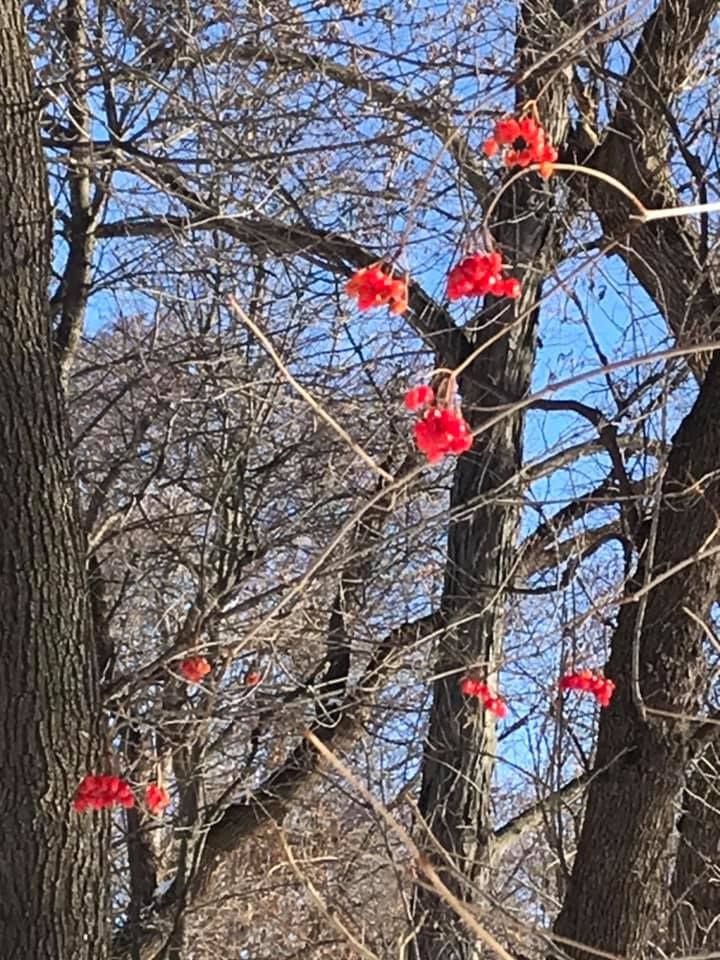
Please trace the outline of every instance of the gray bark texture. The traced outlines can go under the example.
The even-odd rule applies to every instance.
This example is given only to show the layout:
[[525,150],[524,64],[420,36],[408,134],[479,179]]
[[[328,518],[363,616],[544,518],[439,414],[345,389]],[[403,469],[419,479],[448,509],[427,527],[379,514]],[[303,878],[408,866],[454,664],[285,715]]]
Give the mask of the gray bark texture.
[[[515,575],[519,504],[518,478],[521,465],[523,414],[508,415],[480,434],[472,450],[458,461],[450,501],[451,515],[442,608],[447,620],[459,623],[443,633],[437,653],[430,722],[424,753],[419,809],[424,821],[420,839],[452,893],[470,903],[485,884],[492,855],[490,797],[496,747],[496,718],[460,692],[459,681],[471,669],[494,684],[503,647],[507,593]],[[491,228],[493,238],[523,284],[523,295],[515,306],[489,297],[474,329],[465,330],[473,348],[488,344],[463,374],[460,382],[464,413],[474,430],[482,429],[489,415],[502,404],[519,400],[529,392],[537,345],[537,305],[543,278],[551,272],[559,232],[551,214],[551,192],[538,178],[516,182],[504,195]],[[415,922],[418,932],[408,947],[408,960],[472,960],[479,955],[474,936],[434,892],[420,885],[415,894]],[[547,46],[540,4],[529,2],[522,6],[517,43],[518,60],[527,67]],[[555,62],[559,76],[545,103],[545,124],[552,141],[561,142],[567,128],[565,105],[568,78]],[[516,92],[519,103],[538,93],[534,81]]]
[[3,524],[0,539],[0,701],[0,933],[4,960],[104,960],[108,908],[101,842],[105,834],[102,818],[89,825],[72,812],[72,797],[79,779],[97,759],[96,719],[99,713],[95,661],[86,606],[84,560],[79,536],[67,442],[67,424],[51,338],[47,292],[50,259],[49,202],[31,81],[31,68],[19,3],[2,0],[0,10],[0,512]]

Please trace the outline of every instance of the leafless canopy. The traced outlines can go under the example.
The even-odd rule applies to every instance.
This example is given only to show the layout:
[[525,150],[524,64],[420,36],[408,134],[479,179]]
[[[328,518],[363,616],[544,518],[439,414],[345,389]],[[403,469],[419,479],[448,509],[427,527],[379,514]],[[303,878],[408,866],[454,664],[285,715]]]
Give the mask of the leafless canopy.
[[[720,950],[718,751],[716,597],[720,560],[720,290],[714,270],[718,258],[719,2],[677,0],[612,5],[592,0],[523,0],[513,4],[404,2],[75,0],[0,3],[0,486],[0,508],[9,521],[0,553],[0,592],[9,615],[0,632],[0,728],[9,731],[0,769],[12,812],[0,845],[0,893],[7,901],[8,957],[91,960],[325,960],[477,960],[481,957],[677,958]],[[452,372],[475,440],[469,453],[429,466],[415,447],[404,391]],[[560,153],[555,175],[510,171],[482,152],[498,118],[534,111]],[[447,301],[446,273],[461,257],[494,244],[523,288],[521,297]],[[409,278],[409,310],[359,312],[343,288],[354,272],[381,260]],[[85,774],[116,773],[134,786],[137,806],[112,815],[72,811],[72,793]],[[617,685],[609,708],[557,689],[562,674],[586,668],[599,669]],[[459,686],[468,675],[501,692],[510,712],[501,721]],[[27,925],[27,903],[65,889],[55,920]],[[168,788],[172,805],[155,817],[142,799],[151,782]],[[213,669],[199,684],[187,683],[181,664],[200,655]]]

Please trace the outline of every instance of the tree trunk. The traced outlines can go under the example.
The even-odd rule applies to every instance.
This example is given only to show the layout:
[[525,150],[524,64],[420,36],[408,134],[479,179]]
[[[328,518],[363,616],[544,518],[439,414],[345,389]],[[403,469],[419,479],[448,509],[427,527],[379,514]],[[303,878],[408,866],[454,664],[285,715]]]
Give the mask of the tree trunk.
[[[556,925],[558,933],[577,942],[620,955],[641,957],[665,908],[675,814],[693,747],[690,724],[650,712],[644,720],[633,699],[633,647],[637,644],[637,683],[645,706],[677,715],[696,713],[706,680],[702,631],[687,610],[703,618],[716,598],[720,565],[716,554],[698,561],[697,556],[717,536],[720,489],[716,468],[720,452],[720,355],[715,355],[697,400],[675,436],[663,488],[651,579],[681,564],[675,572],[647,594],[647,606],[641,623],[636,622],[642,607],[632,596],[645,581],[644,559],[628,589],[613,640],[607,673],[618,685],[610,708],[601,712],[596,768],[609,768],[592,782],[568,892]],[[579,949],[570,951],[576,956],[591,956]]]
[[[646,705],[677,713],[695,714],[705,678],[701,631],[692,616],[705,616],[716,596],[719,567],[715,556],[693,561],[699,552],[715,543],[720,496],[715,474],[720,446],[720,425],[717,414],[720,391],[720,358],[714,357],[695,405],[677,433],[664,484],[654,557],[641,563],[622,605],[607,672],[619,685],[611,707],[601,713],[596,769],[611,763],[607,773],[592,781],[569,890],[555,928],[562,936],[617,954],[640,957],[652,935],[666,936],[659,928],[667,903],[675,819],[694,745],[687,723],[651,714],[642,716],[632,690],[635,683]],[[648,206],[669,206],[680,202],[667,170],[667,149],[672,142],[664,109],[692,74],[692,61],[719,6],[702,0],[663,0],[649,17],[639,38],[604,142],[590,153],[592,165],[619,178]],[[608,236],[624,238],[617,249],[663,313],[672,332],[682,342],[698,342],[716,328],[718,302],[704,261],[701,239],[692,220],[665,221],[630,231],[625,208],[600,181],[587,181],[589,201]],[[680,822],[681,839],[672,891],[686,901],[671,924],[672,951],[694,950],[679,944],[679,925],[695,908],[699,891],[689,880],[701,863],[692,853],[708,842],[691,814],[692,802]],[[632,594],[645,582],[647,565],[651,579],[685,560],[689,563],[650,592],[642,621]],[[709,353],[689,360],[699,378],[708,369]]]
[[[478,437],[472,450],[458,461],[450,502],[451,515],[443,604],[446,621],[460,620],[443,635],[437,656],[429,732],[424,752],[419,810],[434,838],[424,845],[449,888],[461,899],[471,903],[477,890],[486,884],[491,855],[490,791],[496,750],[495,717],[462,695],[458,684],[466,670],[474,668],[493,687],[502,652],[507,588],[512,581],[519,514],[518,478],[522,454],[523,414],[506,417]],[[536,178],[519,180],[501,198],[491,231],[507,262],[522,270],[523,294],[515,309],[506,301],[490,299],[475,328],[465,331],[475,347],[501,334],[464,373],[460,382],[465,415],[475,430],[483,424],[489,410],[524,397],[530,389],[537,339],[537,303],[542,281],[553,267],[559,226],[553,222],[550,207],[551,191]],[[415,897],[414,920],[418,932],[408,948],[408,960],[473,960],[481,954],[470,932],[433,892],[418,886]],[[529,67],[554,46],[536,0],[529,0],[521,6],[516,47],[519,66]],[[552,56],[546,69],[555,77],[552,87],[544,92],[542,120],[552,142],[561,143],[567,126],[566,105],[569,78]],[[545,79],[541,74],[517,91],[518,108],[537,94]],[[558,14],[570,22],[582,5],[568,7],[558,2]],[[446,852],[447,860],[437,857],[438,846]],[[496,384],[493,393],[479,385]]]
[[102,856],[103,820],[83,824],[72,810],[72,794],[80,776],[97,760],[98,698],[95,661],[86,606],[84,567],[67,444],[67,424],[51,342],[47,289],[51,251],[49,207],[21,4],[0,0],[0,430],[0,515],[3,521],[0,548],[0,727],[3,736],[0,757],[0,926],[5,960],[103,960],[106,954],[108,904],[106,874]]
[[[447,885],[465,901],[473,900],[473,883],[482,881],[482,869],[487,866],[487,838],[491,827],[489,804],[495,749],[495,717],[462,695],[458,682],[468,669],[476,666],[480,675],[494,683],[504,628],[504,587],[511,563],[516,533],[517,511],[512,502],[512,489],[508,487],[503,501],[465,511],[466,517],[453,521],[449,532],[448,559],[443,610],[447,620],[468,618],[460,625],[445,631],[435,664],[436,675],[429,731],[425,749],[419,809],[438,844],[446,851],[455,870],[450,874],[440,860],[437,864]],[[458,463],[451,499],[451,511],[459,511],[473,500],[511,480],[518,468],[520,421],[517,417],[503,421],[477,443],[477,448]],[[422,960],[474,957],[474,946],[462,924],[432,892],[419,887],[416,897],[416,921],[421,925],[410,956]],[[532,354],[526,347],[511,354],[510,362],[531,366]]]

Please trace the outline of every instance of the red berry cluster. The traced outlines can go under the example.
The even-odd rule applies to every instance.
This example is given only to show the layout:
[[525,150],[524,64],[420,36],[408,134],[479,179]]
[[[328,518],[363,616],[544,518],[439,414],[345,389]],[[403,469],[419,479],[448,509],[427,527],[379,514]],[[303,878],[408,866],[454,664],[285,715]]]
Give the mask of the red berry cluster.
[[167,790],[158,784],[149,784],[146,789],[146,805],[150,813],[154,815],[161,813],[171,802],[169,794]]
[[433,389],[426,384],[407,391],[405,398],[406,408],[413,411],[424,411],[414,425],[414,434],[417,447],[427,458],[430,463],[438,462],[447,454],[461,454],[472,448],[473,438],[470,427],[458,411],[437,401]]
[[135,799],[130,785],[125,781],[115,776],[99,774],[101,775],[86,775],[77,788],[73,806],[76,811],[99,810],[116,806],[130,808],[134,806]]
[[[132,808],[135,804],[135,798],[132,789],[127,781],[116,776],[100,774],[98,775],[86,775],[78,786],[73,804],[75,810],[80,812],[116,807]],[[148,810],[154,815],[162,812],[171,802],[168,791],[158,784],[149,784],[146,789],[145,799]]]
[[569,673],[563,676],[559,683],[560,690],[576,690],[590,693],[595,696],[601,707],[608,707],[616,686],[613,681],[589,670],[584,670],[577,672]]
[[405,405],[408,410],[415,411],[435,403],[435,395],[431,386],[427,385],[420,385],[407,391],[405,398]]
[[498,696],[493,696],[490,692],[489,687],[481,681],[472,677],[466,677],[461,680],[460,685],[461,690],[464,695],[470,697],[475,697],[481,700],[485,709],[494,714],[499,718],[503,718],[507,715],[508,709],[506,703]]
[[184,659],[181,665],[181,672],[183,676],[188,682],[195,683],[199,683],[211,670],[211,665],[205,657],[199,656]]
[[446,454],[460,455],[472,448],[473,438],[469,426],[462,416],[447,408],[431,407],[416,423],[414,429],[415,440],[418,448],[426,456],[429,463],[439,462]]
[[552,175],[558,156],[558,150],[547,141],[544,129],[533,117],[528,116],[521,119],[509,118],[498,121],[495,128],[494,136],[485,142],[483,149],[486,156],[492,157],[500,151],[504,151],[504,163],[508,168],[517,167],[525,168],[533,164],[539,164],[539,174],[546,179]]
[[[533,116],[519,118],[509,117],[496,122],[494,135],[483,144],[485,156],[492,157],[501,152],[506,166],[524,168],[538,163],[540,175],[546,179],[552,175],[558,156],[558,150],[548,142],[545,130]],[[499,297],[506,296],[515,299],[520,296],[521,286],[516,278],[502,278],[503,267],[501,254],[497,252],[474,254],[465,258],[451,270],[448,279],[448,296],[452,300],[467,296],[483,296],[489,294]],[[346,292],[357,301],[360,311],[387,305],[393,314],[402,314],[408,307],[408,280],[393,276],[390,268],[379,262],[358,270],[346,284]]]
[[521,283],[515,278],[503,278],[501,273],[504,268],[501,255],[498,251],[491,253],[479,253],[466,257],[450,271],[447,288],[449,300],[455,300],[465,297],[492,295],[499,297],[506,296],[516,300],[521,294]]
[[387,305],[393,314],[401,314],[407,309],[408,301],[407,280],[395,278],[379,263],[374,265],[358,270],[346,284],[346,292],[357,300],[359,309],[364,311],[378,306]]

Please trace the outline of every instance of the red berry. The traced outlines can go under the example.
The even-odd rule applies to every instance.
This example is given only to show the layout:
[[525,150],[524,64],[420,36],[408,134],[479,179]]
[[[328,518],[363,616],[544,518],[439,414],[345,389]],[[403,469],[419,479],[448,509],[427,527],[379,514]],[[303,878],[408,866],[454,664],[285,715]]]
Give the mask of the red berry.
[[128,808],[134,806],[134,797],[130,785],[125,781],[115,776],[107,775],[86,775],[78,786],[73,804],[74,808],[79,812],[83,812],[89,809],[97,810],[118,805]]
[[378,306],[387,305],[393,313],[398,314],[406,311],[408,293],[406,281],[392,276],[384,270],[381,266],[376,264],[359,270],[353,275],[346,285],[346,292],[356,300],[361,311],[367,310]]
[[589,670],[566,674],[559,680],[559,689],[564,690],[576,690],[593,694],[601,707],[607,707],[615,689],[615,685],[613,681],[596,674]]
[[421,385],[408,390],[405,396],[405,405],[407,409],[413,411],[433,404],[435,399],[434,390],[428,385]]
[[448,453],[462,454],[471,448],[473,439],[470,427],[460,415],[446,408],[430,407],[415,425],[414,430],[416,444],[420,452],[424,453],[430,463],[438,462]]
[[496,123],[494,137],[487,141],[483,148],[486,156],[492,156],[500,150],[504,151],[504,164],[510,168],[516,166],[523,168],[538,163],[540,175],[545,178],[552,175],[558,156],[557,149],[548,142],[545,130],[533,117],[527,116],[519,120],[515,118],[504,118]]
[[188,682],[197,683],[201,681],[211,670],[210,662],[204,657],[199,656],[187,658],[181,663],[181,671],[184,677]]
[[162,812],[170,803],[170,797],[168,791],[164,788],[157,784],[149,784],[146,789],[146,804],[151,814],[156,815]]
[[479,688],[482,686],[476,678],[466,677],[461,680],[460,686],[462,693],[467,696],[479,696]]
[[506,280],[502,277],[503,264],[501,254],[496,251],[490,254],[479,253],[466,257],[449,272],[447,290],[449,299],[454,300],[469,296],[483,296],[491,293],[496,296],[508,296],[516,299],[520,292],[520,283],[513,278]]

